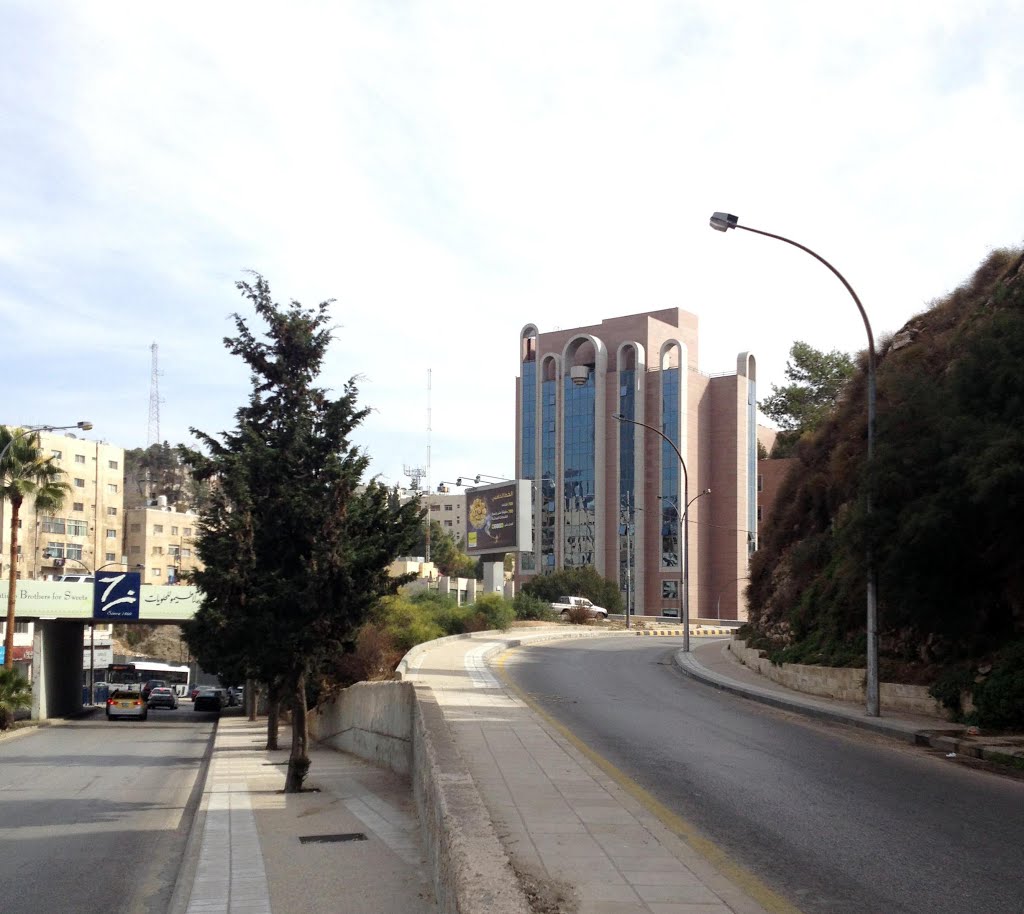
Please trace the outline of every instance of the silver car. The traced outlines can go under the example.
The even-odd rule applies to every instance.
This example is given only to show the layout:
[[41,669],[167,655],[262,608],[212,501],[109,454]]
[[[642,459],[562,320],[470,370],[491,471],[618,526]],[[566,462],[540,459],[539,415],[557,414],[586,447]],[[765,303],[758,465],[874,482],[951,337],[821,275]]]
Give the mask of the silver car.
[[106,705],[106,715],[108,720],[119,718],[131,718],[146,721],[148,714],[148,706],[146,701],[142,696],[140,692],[127,690],[115,690],[108,698]]

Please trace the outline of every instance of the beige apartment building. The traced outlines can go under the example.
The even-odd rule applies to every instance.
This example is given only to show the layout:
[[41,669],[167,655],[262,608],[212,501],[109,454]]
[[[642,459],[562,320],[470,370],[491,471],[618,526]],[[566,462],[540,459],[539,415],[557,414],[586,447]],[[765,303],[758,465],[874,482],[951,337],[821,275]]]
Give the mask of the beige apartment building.
[[125,549],[129,566],[142,572],[143,584],[163,585],[180,583],[186,573],[202,566],[195,556],[194,540],[200,515],[190,511],[181,511],[167,504],[165,498],[159,497],[155,505],[128,508],[125,513]]
[[[18,579],[28,580],[49,578],[60,574],[89,574],[106,564],[119,564],[123,559],[124,449],[101,441],[89,441],[70,433],[39,432],[40,449],[53,457],[53,462],[63,470],[70,490],[63,507],[57,512],[38,512],[33,501],[27,498],[19,513],[19,541],[16,574]],[[6,580],[10,569],[9,542],[10,504],[5,500],[0,503],[0,571]]]
[[438,491],[433,493],[427,493],[422,496],[422,501],[428,510],[428,518],[432,521],[438,521],[445,532],[453,536],[456,542],[466,542],[466,498],[464,493],[455,492],[446,485],[438,486]]

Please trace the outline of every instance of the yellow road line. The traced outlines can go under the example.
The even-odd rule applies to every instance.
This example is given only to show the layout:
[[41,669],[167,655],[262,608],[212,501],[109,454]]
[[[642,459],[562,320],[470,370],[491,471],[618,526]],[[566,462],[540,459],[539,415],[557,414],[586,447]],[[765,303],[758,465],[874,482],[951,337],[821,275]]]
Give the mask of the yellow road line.
[[504,669],[506,655],[517,648],[510,648],[496,657],[493,664],[505,687],[594,764],[598,767],[669,829],[701,855],[719,871],[771,914],[803,914],[800,910],[765,884],[755,875],[738,863],[723,849],[706,837],[696,826],[663,805],[652,795],[609,761],[588,746],[566,727],[550,715],[510,680]]

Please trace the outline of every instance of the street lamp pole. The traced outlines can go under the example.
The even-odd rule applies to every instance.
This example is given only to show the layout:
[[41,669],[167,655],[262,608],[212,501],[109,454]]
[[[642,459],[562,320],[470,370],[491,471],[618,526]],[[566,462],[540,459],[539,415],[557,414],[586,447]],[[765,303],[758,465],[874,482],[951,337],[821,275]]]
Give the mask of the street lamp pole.
[[866,716],[880,717],[879,694],[877,601],[876,588],[876,577],[871,540],[872,488],[872,460],[874,452],[876,385],[876,355],[872,329],[866,312],[858,296],[848,281],[831,263],[811,249],[789,238],[739,224],[737,215],[720,212],[714,212],[710,220],[710,226],[717,231],[726,232],[730,229],[739,229],[779,240],[806,252],[828,268],[842,283],[854,301],[862,317],[868,340],[868,386],[866,515],[867,537],[867,568],[866,627],[867,647]]
[[[627,417],[621,414],[612,414],[612,418],[620,422],[625,422],[643,427],[655,433],[670,445],[678,457],[684,478],[684,502],[685,508],[682,514],[682,521],[684,525],[683,538],[683,570],[680,583],[682,587],[680,602],[683,616],[684,632],[684,652],[690,652],[689,625],[688,564],[688,530],[685,525],[688,519],[688,513],[689,505],[698,498],[710,493],[710,489],[703,490],[692,501],[688,500],[688,474],[685,461],[677,445],[658,428]],[[679,513],[677,505],[677,517]]]

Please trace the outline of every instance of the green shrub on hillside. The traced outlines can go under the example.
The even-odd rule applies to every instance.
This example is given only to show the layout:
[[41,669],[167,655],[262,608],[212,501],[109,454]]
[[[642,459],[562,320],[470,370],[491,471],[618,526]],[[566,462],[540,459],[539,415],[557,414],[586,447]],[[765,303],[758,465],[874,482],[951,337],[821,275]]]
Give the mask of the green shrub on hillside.
[[995,729],[1024,729],[1024,642],[1018,642],[1002,650],[997,656],[990,673],[974,688],[974,700],[978,724],[983,727]]

